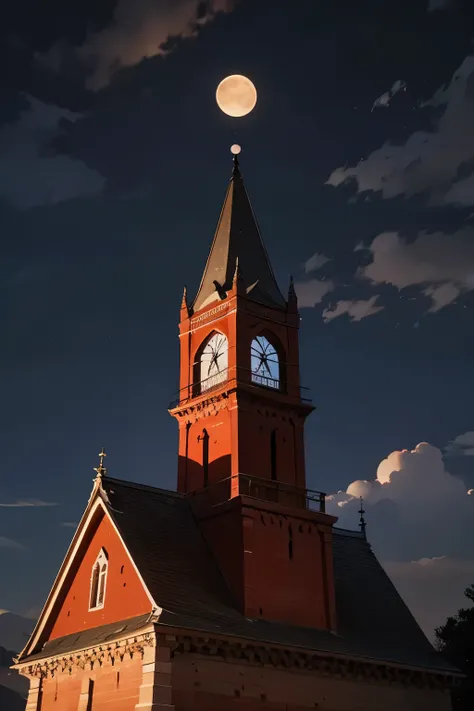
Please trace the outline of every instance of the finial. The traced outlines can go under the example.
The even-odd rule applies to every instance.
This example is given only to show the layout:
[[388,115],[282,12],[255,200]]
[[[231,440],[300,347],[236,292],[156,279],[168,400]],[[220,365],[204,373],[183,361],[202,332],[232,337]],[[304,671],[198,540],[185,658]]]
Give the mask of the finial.
[[181,309],[186,309],[188,308],[187,303],[187,288],[188,287],[184,286],[183,291],[181,306]]
[[244,285],[242,272],[238,256],[236,258],[236,264],[233,279],[233,287],[236,288],[238,294],[245,294],[245,285]]
[[106,457],[107,456],[105,452],[104,447],[102,447],[102,449],[100,453],[99,454],[99,466],[95,468],[94,469],[94,470],[97,474],[97,478],[101,478],[106,475],[107,471],[107,470],[103,465],[105,456]]
[[233,154],[233,175],[235,176],[240,174],[239,169],[239,165],[238,154],[242,151],[241,146],[237,144],[233,144],[230,149],[232,154]]
[[288,291],[288,306],[290,311],[297,311],[297,297],[294,285],[293,277],[290,274],[290,281]]
[[364,517],[365,511],[363,507],[363,497],[360,497],[360,507],[359,511],[360,517],[360,521],[359,526],[362,534],[366,537],[366,522]]

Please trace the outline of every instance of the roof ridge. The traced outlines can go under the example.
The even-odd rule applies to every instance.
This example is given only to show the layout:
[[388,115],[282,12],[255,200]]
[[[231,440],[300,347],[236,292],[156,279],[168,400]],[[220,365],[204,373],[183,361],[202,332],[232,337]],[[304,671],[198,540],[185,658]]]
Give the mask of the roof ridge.
[[186,497],[180,493],[175,491],[140,483],[107,476],[103,476],[102,479],[103,484],[109,482],[113,484],[115,483],[132,488],[143,490],[152,491],[156,493],[159,493],[182,499]]
[[365,540],[365,536],[359,531],[350,529],[346,529],[334,526],[333,527],[333,532],[337,534],[337,535],[344,536],[353,537]]

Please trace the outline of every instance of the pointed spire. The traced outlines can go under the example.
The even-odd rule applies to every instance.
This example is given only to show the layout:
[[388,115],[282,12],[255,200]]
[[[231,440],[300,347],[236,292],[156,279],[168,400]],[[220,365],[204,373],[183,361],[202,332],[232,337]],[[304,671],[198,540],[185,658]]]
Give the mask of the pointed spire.
[[233,289],[237,291],[235,292],[240,295],[245,295],[246,291],[238,256],[237,255],[236,260],[235,269],[233,279]]
[[95,468],[94,469],[94,470],[97,474],[97,479],[102,479],[102,477],[106,475],[107,471],[107,470],[103,465],[105,457],[107,456],[103,447],[102,449],[98,456],[99,456],[99,466]]
[[293,277],[290,274],[290,281],[288,291],[288,299],[287,301],[289,310],[297,311],[297,297],[294,285]]
[[187,287],[185,286],[184,285],[182,298],[181,305],[181,310],[188,310],[187,297]]
[[366,538],[366,522],[364,517],[365,511],[363,507],[363,497],[360,497],[360,508],[358,513],[360,514],[360,520],[359,525],[362,535],[363,533],[364,538]]
[[234,145],[231,149],[233,156],[233,170],[216,231],[199,289],[192,306],[194,313],[219,299],[232,288],[237,257],[238,258],[245,290],[249,298],[269,306],[286,309],[286,303],[279,289],[268,258],[240,171],[238,156],[241,146]]

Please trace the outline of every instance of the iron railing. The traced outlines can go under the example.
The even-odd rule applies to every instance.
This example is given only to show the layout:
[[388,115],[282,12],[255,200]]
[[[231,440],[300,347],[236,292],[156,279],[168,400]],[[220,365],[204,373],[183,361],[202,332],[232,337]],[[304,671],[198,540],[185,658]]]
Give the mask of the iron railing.
[[[257,374],[247,368],[239,366],[231,368],[227,368],[220,372],[212,375],[204,380],[197,381],[180,389],[177,393],[175,398],[170,401],[168,409],[172,409],[194,397],[207,394],[223,386],[233,380],[237,380],[242,383],[267,388],[274,392],[281,392],[286,393],[286,385],[284,380],[279,380]],[[300,397],[303,402],[311,403],[310,391],[308,387],[300,386]]]
[[199,507],[200,499],[207,504],[215,505],[238,495],[242,495],[260,500],[273,502],[293,507],[315,510],[325,513],[326,493],[314,490],[301,488],[282,482],[239,473],[216,482],[202,489],[187,494]]

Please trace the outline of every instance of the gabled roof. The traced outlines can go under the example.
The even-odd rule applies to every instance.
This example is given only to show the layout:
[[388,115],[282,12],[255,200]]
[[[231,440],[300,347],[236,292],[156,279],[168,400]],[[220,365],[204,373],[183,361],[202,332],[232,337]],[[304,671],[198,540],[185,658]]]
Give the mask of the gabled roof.
[[[108,511],[149,591],[159,607],[158,626],[186,629],[312,650],[318,652],[370,659],[443,672],[457,672],[431,646],[374,555],[366,539],[357,532],[334,529],[334,559],[338,634],[262,620],[249,620],[234,608],[231,596],[214,558],[203,538],[188,501],[184,495],[105,477],[102,481]],[[91,634],[87,631],[48,643],[40,653],[34,648],[21,662],[58,653],[60,647],[69,651],[87,646],[81,636]],[[138,618],[128,622],[140,626],[147,621]],[[94,634],[101,635],[98,627]]]
[[209,255],[198,292],[192,305],[195,312],[220,298],[219,293],[226,292],[231,288],[236,267],[237,259],[243,282],[249,297],[263,304],[275,307],[286,308],[286,303],[279,289],[268,258],[238,165],[237,157],[235,156],[233,174],[228,187],[223,206]]

